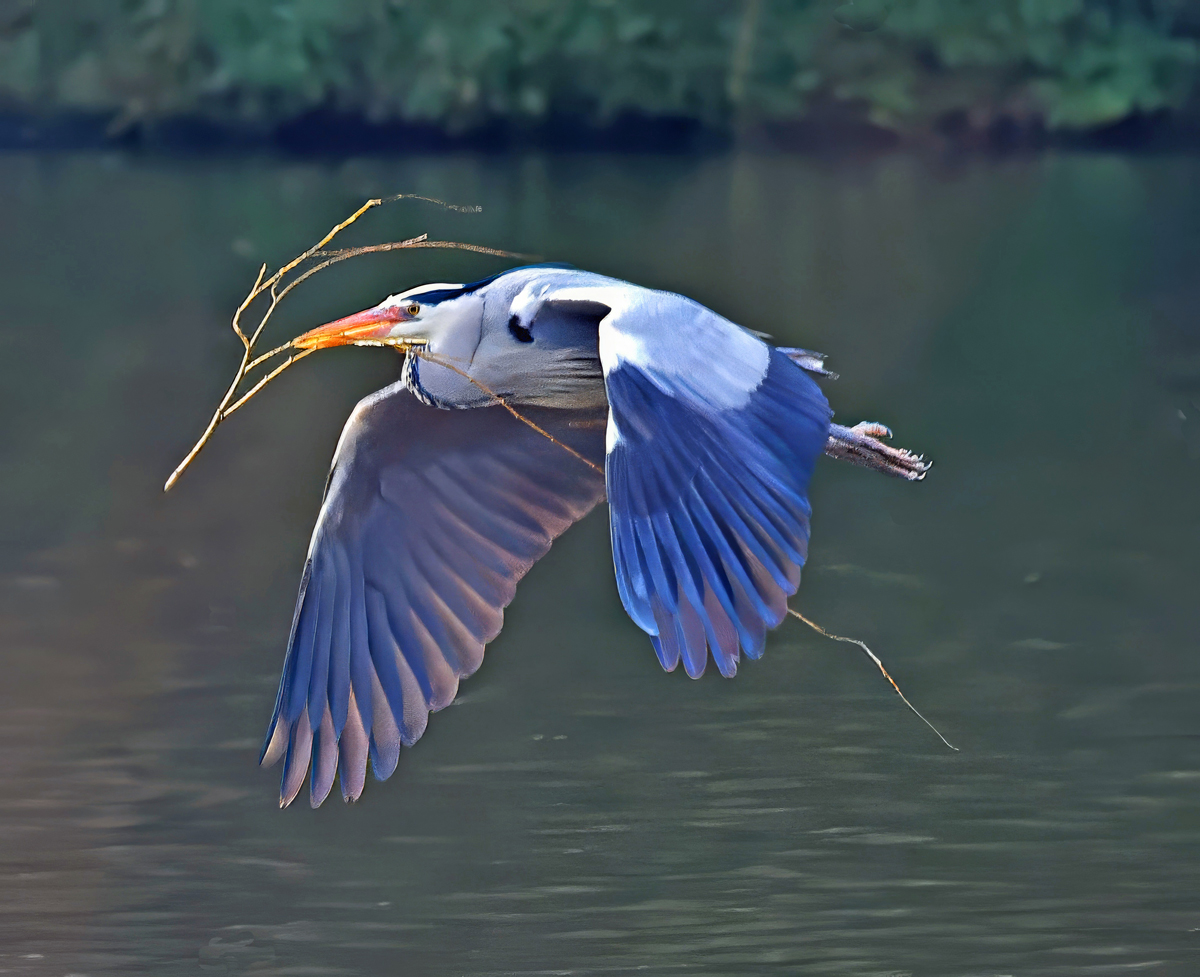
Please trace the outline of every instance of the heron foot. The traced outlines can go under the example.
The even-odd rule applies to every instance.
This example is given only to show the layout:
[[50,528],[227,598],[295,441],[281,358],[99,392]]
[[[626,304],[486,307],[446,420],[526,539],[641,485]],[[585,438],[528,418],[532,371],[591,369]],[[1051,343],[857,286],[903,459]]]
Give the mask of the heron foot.
[[893,447],[884,443],[880,438],[891,438],[892,432],[886,426],[873,422],[861,422],[850,428],[831,423],[829,437],[824,450],[825,454],[896,477],[912,480],[922,480],[933,464],[921,456],[901,448]]

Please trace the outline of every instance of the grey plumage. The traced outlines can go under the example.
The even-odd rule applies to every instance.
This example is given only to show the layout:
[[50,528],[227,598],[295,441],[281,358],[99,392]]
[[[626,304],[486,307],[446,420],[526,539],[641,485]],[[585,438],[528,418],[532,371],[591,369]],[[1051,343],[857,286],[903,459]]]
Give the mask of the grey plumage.
[[820,353],[777,348],[688,298],[561,266],[530,266],[467,285],[430,285],[391,296],[379,305],[307,333],[295,342],[302,348],[358,343],[408,348],[401,381],[365,399],[343,430],[307,558],[276,704],[261,761],[284,760],[280,800],[290,804],[311,767],[310,803],[321,804],[339,770],[345,799],[360,797],[368,761],[380,779],[394,772],[402,745],[411,746],[425,731],[429,713],[452,702],[460,681],[478,668],[520,580],[559,535],[607,496],[618,591],[631,619],[648,634],[662,665],[699,677],[711,657],[723,675],[735,674],[741,654],[761,656],[768,631],[781,622],[807,556],[810,509],[806,492],[816,457],[822,452],[907,479],[922,478],[929,464],[878,439],[891,433],[880,425],[833,426],[827,401],[811,375],[830,377]]

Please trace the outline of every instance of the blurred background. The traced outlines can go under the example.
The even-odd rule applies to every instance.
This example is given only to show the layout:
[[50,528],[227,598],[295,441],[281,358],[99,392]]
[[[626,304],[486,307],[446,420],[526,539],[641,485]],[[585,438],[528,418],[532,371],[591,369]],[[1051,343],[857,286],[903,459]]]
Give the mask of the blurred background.
[[1190,0],[506,0],[347,0],[334,4],[308,0],[5,0],[0,7],[0,95],[4,110],[2,142],[12,145],[120,144],[183,147],[269,145],[335,154],[354,148],[406,149],[457,144],[514,149],[553,144],[697,147],[758,140],[811,143],[830,128],[879,143],[936,137],[973,144],[1037,143],[1070,137],[1166,137],[1196,130],[1200,6]]
[[[39,975],[809,974],[974,977],[1196,973],[1200,965],[1200,600],[1200,149],[1197,94],[1200,4],[1167,0],[718,0],[129,2],[2,0],[0,21],[0,973]],[[300,568],[334,442],[354,402],[399,374],[392,352],[349,348],[306,360],[230,421],[169,496],[160,486],[206,423],[240,356],[227,322],[264,261],[277,268],[369,198],[405,191],[484,207],[476,216],[405,202],[368,214],[343,239],[365,244],[422,233],[535,254],[692,296],[781,342],[823,350],[842,379],[824,384],[840,421],[881,420],[936,466],[914,486],[825,460],[817,466],[811,558],[794,605],[831,630],[864,639],[961,753],[946,752],[854,650],[787,623],[734,681],[666,675],[616,597],[603,510],[583,521],[526,577],[484,664],[387,783],[370,782],[360,804],[277,810],[277,774],[254,764],[275,693]],[[469,281],[505,266],[480,254],[421,252],[364,257],[314,277],[282,306],[268,338],[279,340],[425,280]]]

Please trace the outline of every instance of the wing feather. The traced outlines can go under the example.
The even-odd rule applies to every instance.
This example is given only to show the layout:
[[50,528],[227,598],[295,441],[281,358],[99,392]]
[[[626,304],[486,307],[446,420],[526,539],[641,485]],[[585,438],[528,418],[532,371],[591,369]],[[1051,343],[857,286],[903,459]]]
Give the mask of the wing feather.
[[576,285],[547,295],[543,301],[606,301],[610,310],[599,325],[600,351],[610,409],[606,471],[615,568],[621,600],[636,624],[649,633],[662,666],[669,671],[682,662],[689,677],[700,677],[710,654],[722,676],[734,676],[741,651],[755,659],[763,653],[766,632],[781,622],[807,556],[810,510],[807,493],[813,467],[827,440],[831,413],[822,392],[795,362],[728,321],[682,297],[636,290]]
[[[398,383],[359,404],[343,432],[303,574],[279,692],[262,757],[264,764],[284,759],[280,804],[292,802],[311,767],[310,802],[316,807],[326,798],[339,771],[343,798],[356,799],[363,790],[367,761],[382,780],[396,770],[401,746],[411,746],[425,731],[429,713],[450,704],[461,680],[480,667],[485,645],[498,634],[518,581],[564,531],[604,497],[604,478],[595,470],[498,407],[453,411],[424,406]],[[574,410],[531,407],[523,412],[559,440],[598,463],[603,459],[604,409]]]

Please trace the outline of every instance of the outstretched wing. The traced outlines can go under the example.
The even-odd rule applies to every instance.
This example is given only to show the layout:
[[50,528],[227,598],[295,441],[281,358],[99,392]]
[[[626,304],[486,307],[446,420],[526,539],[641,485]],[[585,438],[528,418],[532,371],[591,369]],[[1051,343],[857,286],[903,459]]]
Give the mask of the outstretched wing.
[[599,349],[609,403],[606,474],[615,570],[621,599],[630,616],[650,636],[663,667],[672,671],[682,659],[688,676],[700,677],[710,651],[722,675],[735,675],[741,649],[754,659],[762,655],[766,632],[784,619],[787,598],[796,591],[807,554],[810,508],[807,491],[814,464],[827,443],[831,413],[820,387],[789,356],[699,304],[676,294],[596,283],[543,291],[539,299],[596,315],[596,305],[609,310],[599,323]]
[[261,761],[268,765],[284,757],[280,805],[288,805],[300,790],[311,760],[310,800],[314,808],[326,798],[339,768],[343,797],[356,800],[363,788],[368,757],[379,780],[395,770],[401,745],[411,745],[423,734],[429,713],[451,703],[461,679],[479,668],[485,647],[501,630],[504,607],[512,600],[517,583],[558,536],[605,497],[602,474],[561,447],[564,443],[597,465],[602,461],[605,410],[523,408],[521,413],[563,444],[557,444],[497,406],[457,411],[424,406],[398,382],[359,403],[343,430],[305,565],[280,686]]

